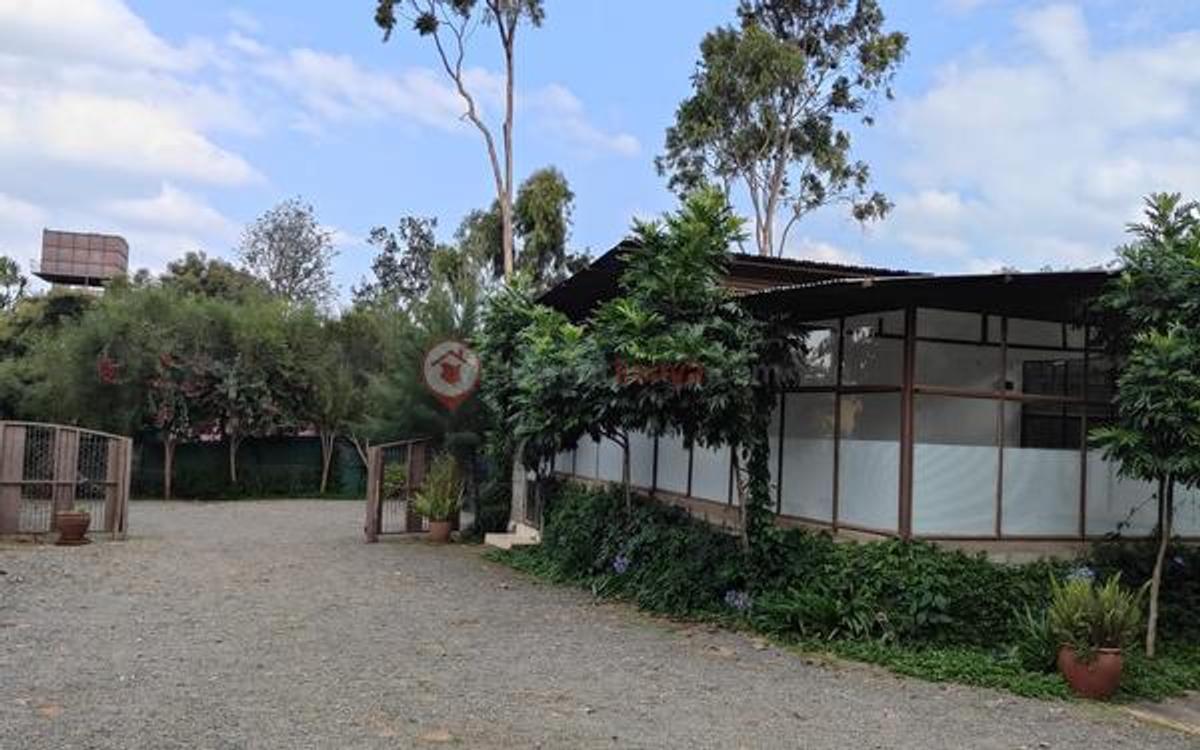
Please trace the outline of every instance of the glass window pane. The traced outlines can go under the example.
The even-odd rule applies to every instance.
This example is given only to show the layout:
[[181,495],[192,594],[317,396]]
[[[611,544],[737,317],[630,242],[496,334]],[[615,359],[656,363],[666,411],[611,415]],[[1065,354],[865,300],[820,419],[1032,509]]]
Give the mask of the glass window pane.
[[1116,464],[1106,461],[1098,451],[1089,451],[1087,456],[1086,507],[1086,531],[1089,536],[1099,536],[1115,533],[1130,537],[1149,536],[1157,525],[1156,487],[1151,483],[1121,478],[1118,474]]
[[575,472],[577,476],[596,479],[598,471],[598,459],[599,447],[596,442],[586,435],[579,440],[576,452]]
[[967,342],[979,342],[983,333],[982,318],[980,314],[946,310],[922,308],[918,310],[917,323],[917,337],[922,338],[951,339]]
[[840,420],[841,434],[839,449],[839,521],[871,529],[898,531],[900,399],[899,393],[846,395],[842,396]]
[[1005,406],[1005,443],[1003,460],[1002,533],[1006,535],[1052,536],[1070,536],[1079,534],[1079,508],[1081,473],[1080,434],[1080,415],[1064,407],[1051,405],[1049,409],[1057,409],[1059,414],[1046,414],[1047,406],[1009,402]]
[[649,488],[653,486],[654,454],[654,441],[650,435],[640,432],[631,432],[629,436],[630,448],[630,470],[631,484],[636,487]]
[[658,489],[684,496],[688,491],[689,451],[684,446],[681,436],[676,433],[663,434],[659,439],[657,485]]
[[837,342],[838,320],[806,323],[800,327],[791,348],[794,355],[795,374],[788,381],[803,386],[832,386],[836,384]]
[[920,395],[916,397],[913,492],[913,532],[919,535],[994,535],[999,469],[999,451],[997,447],[1000,402],[991,400]]
[[834,449],[833,430],[835,398],[833,394],[817,393],[813,394],[788,394],[785,419],[783,480],[781,485],[783,514],[823,521],[832,521],[833,489],[833,459]]
[[1024,394],[1034,395],[1081,398],[1084,393],[1083,351],[1056,351],[1023,349],[1010,346],[1007,352],[1006,385],[1009,390]]
[[692,462],[692,496],[698,498],[724,504],[730,502],[731,453],[727,445],[716,449],[695,445]]
[[1059,348],[1063,347],[1063,324],[1056,322],[1031,320],[1016,318],[1008,318],[1008,344],[1013,345],[1042,346]]
[[846,319],[843,335],[843,385],[900,385],[902,381],[904,325],[902,310],[862,315]]
[[915,379],[917,384],[953,387],[990,392],[999,388],[1002,354],[1000,347],[993,345],[981,345],[918,341],[916,347]]

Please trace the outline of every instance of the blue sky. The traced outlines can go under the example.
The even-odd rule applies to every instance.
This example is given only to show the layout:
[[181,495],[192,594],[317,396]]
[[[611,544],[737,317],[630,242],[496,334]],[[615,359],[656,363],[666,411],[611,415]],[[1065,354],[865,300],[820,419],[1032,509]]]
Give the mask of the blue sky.
[[[458,122],[459,107],[426,42],[403,32],[385,46],[371,20],[373,1],[302,3],[273,0],[189,3],[154,0],[0,0],[0,251],[26,262],[35,256],[42,225],[116,232],[131,239],[133,265],[157,269],[190,248],[229,257],[243,225],[282,198],[301,194],[339,238],[338,280],[344,291],[364,273],[372,253],[360,240],[371,227],[410,214],[436,216],[446,237],[466,211],[490,203],[492,190],[479,135]],[[857,152],[872,163],[878,184],[897,204],[889,219],[864,229],[835,209],[814,214],[795,230],[788,255],[949,272],[1090,265],[1107,261],[1146,191],[1164,189],[1200,196],[1200,12],[1183,0],[1139,4],[1106,0],[1077,3],[1005,2],[998,0],[883,1],[891,27],[909,33],[911,53],[896,81],[897,100],[879,104],[877,127],[858,133]],[[565,172],[577,195],[573,244],[600,252],[620,239],[634,216],[653,216],[676,203],[652,167],[678,101],[686,95],[699,41],[707,29],[732,20],[735,0],[548,0],[544,28],[522,30],[518,63],[517,174],[553,163]],[[493,39],[483,32],[467,58],[492,120],[499,110],[488,98],[500,72]]]

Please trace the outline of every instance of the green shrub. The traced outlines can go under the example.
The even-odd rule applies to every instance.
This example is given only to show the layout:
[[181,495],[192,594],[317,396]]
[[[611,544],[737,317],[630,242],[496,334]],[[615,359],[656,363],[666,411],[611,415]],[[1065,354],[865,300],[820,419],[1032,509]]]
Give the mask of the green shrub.
[[1042,609],[1034,609],[1026,605],[1017,616],[1017,638],[1012,648],[1011,655],[1028,671],[1049,673],[1055,670],[1057,653],[1061,644],[1051,630],[1046,610]]
[[[538,577],[584,586],[599,595],[626,598],[651,611],[675,616],[734,619],[785,641],[883,665],[903,674],[1006,689],[1027,696],[1065,697],[1069,692],[1052,665],[1062,640],[1048,611],[1058,584],[1074,566],[1053,561],[1008,566],[925,543],[894,540],[869,543],[840,543],[824,532],[772,529],[752,552],[744,551],[736,538],[677,510],[639,497],[628,513],[620,489],[597,490],[567,482],[548,491],[542,545],[490,555]],[[1164,655],[1150,664],[1131,651],[1131,674],[1122,690],[1124,698],[1157,697],[1200,688],[1200,650],[1177,641],[1164,644]],[[1096,590],[1100,633],[1125,634],[1130,628],[1128,593],[1114,585]]]
[[458,469],[456,459],[450,453],[442,453],[434,458],[419,490],[416,491],[412,508],[418,513],[431,521],[449,521],[460,511],[464,490],[464,483]]
[[[1161,641],[1200,642],[1200,575],[1200,546],[1177,544],[1169,548],[1166,558],[1167,563],[1160,593],[1159,632]],[[1089,552],[1087,562],[1099,577],[1106,578],[1119,573],[1123,582],[1132,587],[1140,587],[1150,580],[1157,552],[1156,542],[1152,540],[1124,541],[1116,540],[1095,544]]]
[[1090,577],[1075,577],[1062,582],[1051,579],[1052,597],[1047,617],[1050,632],[1059,644],[1071,646],[1083,658],[1091,658],[1097,648],[1125,648],[1138,637],[1142,620],[1142,607],[1144,588],[1135,592],[1122,588],[1119,574],[1110,577],[1104,585],[1096,586]]
[[407,488],[408,480],[407,467],[398,463],[388,464],[383,473],[381,490],[383,499],[399,499]]

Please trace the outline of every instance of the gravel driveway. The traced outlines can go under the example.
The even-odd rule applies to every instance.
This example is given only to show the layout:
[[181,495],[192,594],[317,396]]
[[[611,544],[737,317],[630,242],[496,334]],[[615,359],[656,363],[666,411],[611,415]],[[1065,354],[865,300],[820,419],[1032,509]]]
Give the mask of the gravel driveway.
[[901,679],[865,667],[817,665],[736,634],[658,622],[619,605],[595,605],[585,593],[543,586],[481,559],[477,547],[436,547],[411,539],[362,544],[360,503],[306,501],[209,504],[133,503],[130,540],[77,548],[0,544],[0,748],[386,748],[420,746],[599,748],[651,747],[960,748],[1194,748],[1185,736],[1135,724],[1107,708],[1022,700],[1005,694]]

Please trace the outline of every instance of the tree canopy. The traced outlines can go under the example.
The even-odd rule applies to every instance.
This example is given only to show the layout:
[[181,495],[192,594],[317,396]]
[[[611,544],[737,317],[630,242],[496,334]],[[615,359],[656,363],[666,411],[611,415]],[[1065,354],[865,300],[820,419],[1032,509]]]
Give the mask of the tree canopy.
[[331,301],[335,293],[332,276],[332,262],[335,255],[332,233],[320,224],[311,205],[293,197],[270,209],[245,229],[237,252],[246,269],[265,283],[272,294],[294,303],[324,305]]
[[885,31],[885,18],[877,0],[743,0],[738,7],[739,25],[716,28],[703,39],[691,95],[679,105],[674,123],[667,131],[664,153],[655,160],[660,173],[668,177],[671,188],[684,195],[704,184],[715,184],[731,194],[736,184],[745,189],[753,210],[756,248],[761,255],[782,255],[793,225],[806,214],[829,203],[848,203],[855,218],[864,221],[882,217],[891,207],[885,196],[870,189],[870,166],[852,157],[850,121],[872,124],[871,105],[881,94],[890,98],[889,84],[908,48],[905,34]]

